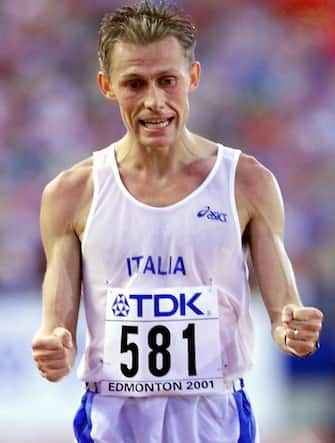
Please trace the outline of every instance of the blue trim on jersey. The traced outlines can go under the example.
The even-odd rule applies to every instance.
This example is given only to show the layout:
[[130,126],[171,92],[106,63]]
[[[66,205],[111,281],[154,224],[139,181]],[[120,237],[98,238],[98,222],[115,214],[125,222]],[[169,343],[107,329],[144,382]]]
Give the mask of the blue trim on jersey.
[[238,443],[255,443],[256,435],[256,427],[255,420],[250,403],[243,389],[240,390],[233,393],[233,394],[237,407],[239,415],[240,427],[240,435]]
[[96,394],[90,391],[86,391],[82,399],[81,404],[73,422],[74,433],[78,443],[95,443],[91,437],[92,426],[91,415],[92,406],[94,397]]

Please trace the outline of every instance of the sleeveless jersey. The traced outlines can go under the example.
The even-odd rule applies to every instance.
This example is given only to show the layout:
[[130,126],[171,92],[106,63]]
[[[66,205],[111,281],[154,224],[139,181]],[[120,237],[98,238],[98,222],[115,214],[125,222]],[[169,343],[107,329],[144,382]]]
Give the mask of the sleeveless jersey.
[[[82,241],[83,295],[87,325],[86,348],[78,369],[78,377],[85,382],[99,382],[112,379],[116,355],[121,353],[121,368],[124,376],[131,377],[145,365],[152,368],[144,370],[166,380],[166,367],[185,359],[184,369],[176,369],[194,375],[197,369],[194,356],[196,341],[198,340],[204,374],[215,371],[227,381],[241,377],[252,365],[253,331],[250,313],[250,297],[246,259],[242,245],[240,228],[235,199],[235,174],[240,151],[219,145],[214,166],[200,186],[187,196],[176,203],[165,207],[154,207],[141,202],[128,192],[121,179],[115,156],[115,147],[112,145],[93,154],[94,194]],[[137,341],[142,325],[145,330],[145,354]],[[217,331],[216,352],[205,342],[206,336],[214,338]],[[218,354],[219,363],[206,362],[212,352]],[[123,323],[129,325],[121,331]]]

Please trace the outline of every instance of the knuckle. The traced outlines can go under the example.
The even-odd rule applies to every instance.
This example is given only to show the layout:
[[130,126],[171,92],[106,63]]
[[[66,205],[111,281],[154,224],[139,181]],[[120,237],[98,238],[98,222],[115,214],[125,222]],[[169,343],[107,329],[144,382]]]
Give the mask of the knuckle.
[[46,375],[46,379],[51,382],[55,382],[56,380],[54,376],[52,375]]
[[50,372],[46,377],[48,381],[52,382],[56,382],[60,380],[62,377],[63,376],[57,373],[54,373]]
[[311,342],[306,342],[306,344],[304,344],[301,348],[301,349],[303,353],[304,354],[308,353],[312,351],[314,347],[314,344]]
[[33,352],[32,357],[35,362],[39,362],[41,360],[39,355],[34,353]]
[[312,323],[310,326],[310,330],[314,331],[313,332],[321,330],[320,329],[321,325],[318,323]]
[[318,340],[320,333],[319,335],[319,331],[314,331],[311,335],[310,333],[310,337],[309,337],[311,341],[315,341]]

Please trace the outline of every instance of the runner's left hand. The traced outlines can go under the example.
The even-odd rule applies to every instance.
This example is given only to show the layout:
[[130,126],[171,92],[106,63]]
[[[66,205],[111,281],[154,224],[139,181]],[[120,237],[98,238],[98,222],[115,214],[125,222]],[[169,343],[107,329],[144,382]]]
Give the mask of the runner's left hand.
[[282,322],[286,328],[285,341],[287,352],[299,357],[304,357],[314,352],[318,347],[318,341],[322,325],[323,315],[321,311],[313,307],[305,307],[293,304],[285,305],[282,311]]

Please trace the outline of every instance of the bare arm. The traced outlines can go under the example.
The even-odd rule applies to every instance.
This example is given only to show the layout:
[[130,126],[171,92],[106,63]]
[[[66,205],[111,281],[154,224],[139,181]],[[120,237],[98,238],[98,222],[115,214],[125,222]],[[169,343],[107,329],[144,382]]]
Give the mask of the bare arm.
[[42,197],[40,222],[41,226],[41,235],[47,262],[47,266],[43,286],[43,312],[41,326],[33,341],[33,357],[42,375],[51,381],[57,381],[69,372],[74,362],[76,351],[76,332],[80,300],[81,281],[80,256],[80,243],[74,229],[76,208],[78,203],[77,191],[73,186],[71,173],[64,173],[47,186]]
[[250,216],[247,231],[251,255],[256,276],[265,305],[271,321],[273,338],[281,349],[299,356],[305,356],[312,352],[318,339],[322,320],[322,313],[315,308],[303,307],[298,291],[292,266],[284,246],[284,207],[279,187],[274,177],[269,171],[254,160],[249,158],[245,170],[248,177],[248,196]]

